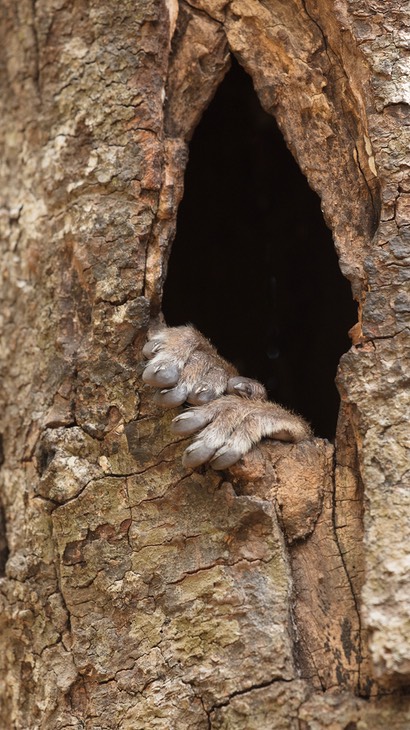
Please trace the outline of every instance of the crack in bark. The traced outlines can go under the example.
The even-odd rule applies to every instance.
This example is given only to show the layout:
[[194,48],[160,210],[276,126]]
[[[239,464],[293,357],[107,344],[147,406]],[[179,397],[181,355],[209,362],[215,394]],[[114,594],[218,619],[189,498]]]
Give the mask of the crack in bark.
[[233,692],[228,695],[227,699],[223,701],[217,702],[211,707],[209,711],[209,715],[219,708],[227,706],[230,704],[231,700],[238,696],[242,696],[247,694],[255,690],[267,688],[275,684],[279,683],[284,682],[288,684],[294,681],[295,678],[278,677],[270,680],[265,681]]
[[31,0],[32,25],[31,26],[32,30],[32,34],[34,45],[34,67],[33,80],[37,93],[38,97],[41,103],[40,73],[40,47],[39,40],[36,23],[36,4],[37,0]]
[[317,28],[322,38],[323,44],[324,49],[328,57],[330,63],[330,59],[328,55],[328,45],[326,36],[323,30],[317,20],[310,13],[307,8],[307,0],[300,0],[305,13],[311,21]]
[[5,576],[5,569],[9,554],[9,548],[7,539],[6,526],[6,520],[5,511],[2,503],[0,500],[0,578]]
[[386,340],[391,340],[396,337],[400,335],[404,332],[406,332],[410,329],[408,327],[404,327],[403,329],[397,331],[397,332],[387,335],[381,335],[369,337],[367,341],[373,344],[374,348],[376,343],[379,341]]
[[362,623],[359,602],[354,587],[352,579],[349,573],[342,549],[339,540],[337,529],[337,511],[336,488],[336,471],[337,463],[335,449],[333,455],[333,468],[331,473],[332,483],[332,524],[334,537],[345,575],[347,580],[354,605],[358,623],[358,648],[357,663],[358,667],[357,690],[357,694],[360,695],[361,679],[361,666],[363,659],[363,652]]
[[350,134],[353,143],[355,152],[356,152],[355,159],[358,169],[362,177],[368,192],[372,205],[374,217],[375,225],[374,232],[375,232],[380,221],[380,213],[377,209],[372,190],[360,162],[360,158],[358,148],[352,136]]
[[243,557],[238,560],[230,562],[222,559],[217,560],[213,563],[209,565],[198,568],[191,571],[186,571],[182,577],[177,579],[173,581],[168,581],[166,585],[176,585],[181,583],[188,577],[206,571],[211,570],[216,567],[220,566],[231,567],[245,563],[262,563],[266,565],[272,562],[273,558],[266,559],[260,558],[247,558]]

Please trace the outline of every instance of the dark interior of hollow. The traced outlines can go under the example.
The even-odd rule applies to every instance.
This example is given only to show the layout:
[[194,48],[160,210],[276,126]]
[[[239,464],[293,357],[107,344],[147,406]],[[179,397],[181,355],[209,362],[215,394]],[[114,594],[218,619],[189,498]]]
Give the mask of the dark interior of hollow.
[[235,364],[242,374],[256,378],[266,385],[270,398],[305,416],[313,426],[316,435],[333,439],[340,400],[334,382],[339,357],[349,348],[348,330],[356,321],[356,309],[348,282],[340,272],[331,234],[324,221],[318,196],[312,191],[288,149],[274,119],[262,110],[249,77],[235,61],[193,135],[185,180],[185,190],[178,214],[176,237],[172,247],[163,300],[163,312],[168,325],[173,326],[191,322],[212,341],[222,355]]

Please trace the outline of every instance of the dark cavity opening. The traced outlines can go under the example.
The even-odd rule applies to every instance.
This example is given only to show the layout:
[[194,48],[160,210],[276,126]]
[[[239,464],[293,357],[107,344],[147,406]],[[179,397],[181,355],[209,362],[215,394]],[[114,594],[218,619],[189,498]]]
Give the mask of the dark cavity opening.
[[349,348],[348,330],[356,321],[356,309],[348,282],[340,272],[331,234],[324,221],[318,196],[312,191],[288,149],[274,119],[262,110],[249,77],[235,61],[193,135],[185,180],[185,193],[179,209],[176,236],[172,249],[164,292],[163,311],[168,325],[173,326],[191,322],[212,341],[222,355],[235,364],[241,373],[264,382],[272,399],[302,414],[309,420],[318,436],[334,438],[339,402],[339,397],[334,382],[339,357]]

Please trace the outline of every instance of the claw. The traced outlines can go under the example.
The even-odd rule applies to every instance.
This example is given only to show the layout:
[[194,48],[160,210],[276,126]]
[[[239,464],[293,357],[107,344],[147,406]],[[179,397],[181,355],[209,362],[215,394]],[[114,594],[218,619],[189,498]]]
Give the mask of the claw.
[[195,444],[195,443],[187,447],[187,448],[185,452],[187,454],[192,452],[196,449],[199,448],[199,444]]
[[159,341],[153,340],[149,340],[144,346],[142,352],[144,356],[148,359],[150,359],[159,351],[161,347],[161,343]]
[[189,411],[178,416],[172,421],[171,428],[173,433],[188,436],[196,432],[206,426],[209,420],[201,411]]
[[187,389],[185,385],[182,384],[170,389],[163,389],[159,392],[155,393],[154,397],[154,401],[159,405],[165,408],[173,408],[177,406],[181,405],[185,402],[187,393]]
[[143,381],[153,386],[161,388],[169,388],[174,386],[178,383],[179,375],[180,375],[179,368],[174,364],[169,364],[163,363],[159,365],[154,365],[153,363],[149,363],[145,369],[142,376]]
[[184,453],[182,461],[185,467],[194,468],[206,462],[211,458],[214,453],[215,449],[211,447],[207,446],[203,442],[199,441],[190,446]]
[[263,385],[257,381],[243,376],[236,376],[230,378],[228,382],[227,391],[229,393],[233,393],[242,397],[254,400],[264,400],[268,397],[266,391]]
[[215,391],[212,387],[207,385],[199,386],[189,393],[187,401],[191,404],[194,405],[202,405],[211,401],[215,399],[217,395]]
[[220,470],[226,469],[236,463],[242,456],[241,452],[236,449],[232,448],[228,448],[226,451],[219,450],[211,460],[210,464],[213,469]]

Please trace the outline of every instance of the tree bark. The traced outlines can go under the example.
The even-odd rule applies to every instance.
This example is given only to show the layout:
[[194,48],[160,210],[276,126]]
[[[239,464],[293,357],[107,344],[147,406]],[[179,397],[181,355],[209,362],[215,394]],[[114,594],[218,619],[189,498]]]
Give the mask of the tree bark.
[[[268,728],[304,730],[369,728],[406,730],[410,722],[410,642],[408,438],[408,273],[410,224],[408,50],[408,14],[399,0],[298,0],[262,2],[213,0],[64,3],[53,0],[1,0],[1,227],[3,288],[1,293],[2,427],[0,550],[0,726],[19,729]],[[229,66],[232,52],[251,76],[262,106],[277,119],[289,147],[312,187],[319,193],[344,274],[350,281],[360,311],[351,349],[342,357],[338,377],[341,404],[336,445],[317,439],[297,445],[263,444],[225,473],[185,470],[180,461],[184,445],[169,433],[171,414],[156,410],[141,380],[141,351],[150,324],[161,321],[161,297],[191,136]]]

